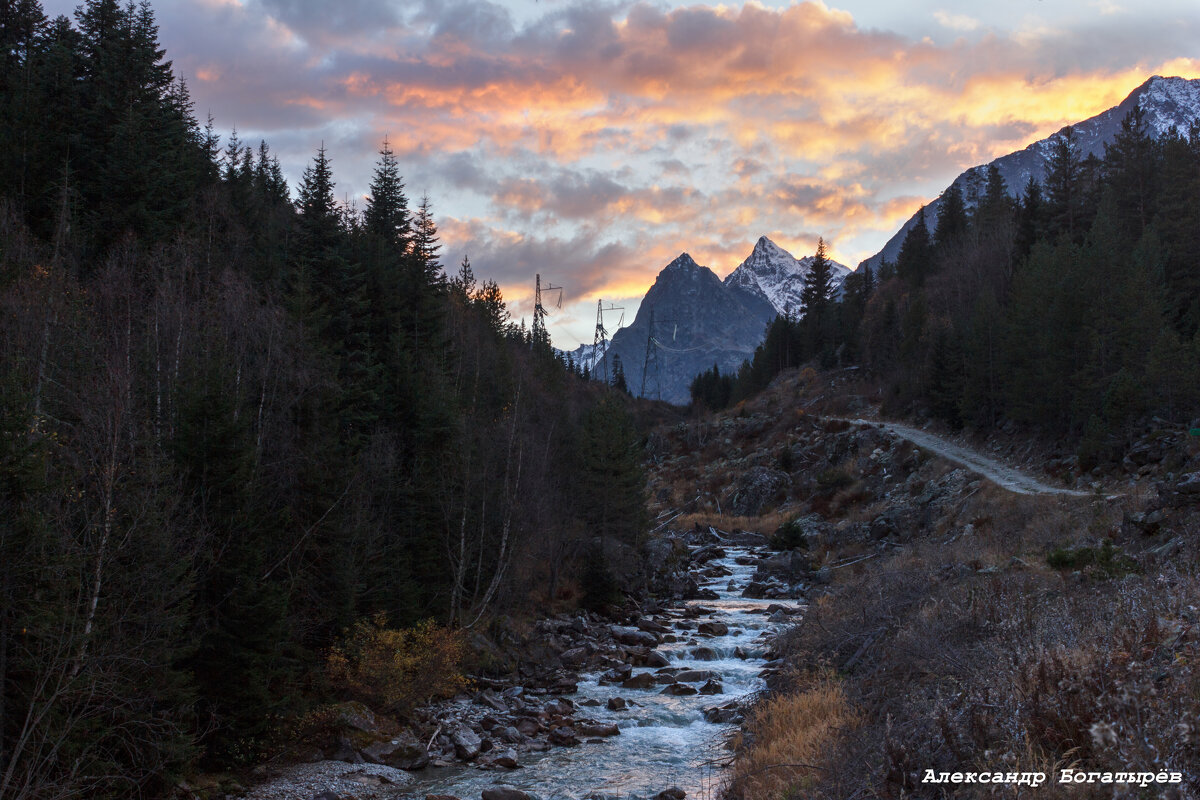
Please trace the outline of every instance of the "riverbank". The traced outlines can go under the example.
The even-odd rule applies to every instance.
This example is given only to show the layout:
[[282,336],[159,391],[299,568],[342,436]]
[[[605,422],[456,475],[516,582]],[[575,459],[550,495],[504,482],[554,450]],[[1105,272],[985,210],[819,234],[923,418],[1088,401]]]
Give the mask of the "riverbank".
[[564,615],[535,622],[528,634],[524,662],[510,679],[476,677],[470,690],[451,701],[422,708],[417,726],[397,733],[365,708],[346,705],[335,739],[308,743],[311,764],[259,771],[260,783],[245,795],[252,800],[310,800],[325,793],[343,800],[435,796],[474,800],[481,797],[605,798],[716,797],[731,753],[727,749],[748,704],[780,666],[773,653],[774,636],[804,609],[796,600],[804,585],[777,578],[778,564],[760,536],[704,530],[675,531],[663,529],[646,549],[654,582],[666,588],[665,598],[627,604],[615,620],[591,614]]

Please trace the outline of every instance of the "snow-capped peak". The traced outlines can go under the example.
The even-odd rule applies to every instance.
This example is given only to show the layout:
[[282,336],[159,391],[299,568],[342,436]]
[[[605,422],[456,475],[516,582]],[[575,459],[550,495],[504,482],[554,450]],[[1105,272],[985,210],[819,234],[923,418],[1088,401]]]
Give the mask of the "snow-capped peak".
[[1145,82],[1137,92],[1139,105],[1146,113],[1146,123],[1149,130],[1155,138],[1160,138],[1176,128],[1182,128],[1181,133],[1187,133],[1185,120],[1193,120],[1200,117],[1200,81],[1174,77],[1154,76]]
[[[724,280],[725,285],[743,290],[766,299],[779,314],[797,314],[801,307],[801,295],[816,256],[797,259],[764,235],[757,240],[750,255],[731,273]],[[850,270],[837,262],[830,261],[834,285],[839,288]]]

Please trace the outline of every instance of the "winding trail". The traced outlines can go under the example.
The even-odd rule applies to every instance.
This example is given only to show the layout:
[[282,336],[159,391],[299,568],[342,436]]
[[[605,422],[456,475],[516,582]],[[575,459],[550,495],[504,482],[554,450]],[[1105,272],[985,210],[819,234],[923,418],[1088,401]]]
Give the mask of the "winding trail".
[[1073,496],[1091,496],[1090,492],[1081,491],[1048,485],[1028,474],[994,459],[946,440],[932,433],[897,423],[875,420],[834,418],[857,425],[875,427],[907,440],[930,452],[974,471],[1001,487],[1014,493],[1027,495],[1044,494],[1053,494]]

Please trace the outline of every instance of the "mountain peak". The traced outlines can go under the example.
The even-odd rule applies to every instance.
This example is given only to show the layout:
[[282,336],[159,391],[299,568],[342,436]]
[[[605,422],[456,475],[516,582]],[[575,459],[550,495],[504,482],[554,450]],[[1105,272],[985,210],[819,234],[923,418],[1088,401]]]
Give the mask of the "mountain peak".
[[663,268],[662,272],[685,270],[692,271],[701,268],[687,252],[683,252]]
[[[765,236],[761,236],[756,242],[750,255],[724,281],[726,286],[741,290],[767,301],[778,314],[796,313],[799,309],[801,296],[814,257],[798,259]],[[832,262],[835,282],[839,284],[849,270],[836,262]]]

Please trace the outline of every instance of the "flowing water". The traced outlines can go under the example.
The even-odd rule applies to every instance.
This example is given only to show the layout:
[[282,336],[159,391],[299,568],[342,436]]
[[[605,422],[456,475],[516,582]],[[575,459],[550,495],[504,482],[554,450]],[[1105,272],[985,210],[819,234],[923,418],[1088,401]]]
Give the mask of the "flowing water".
[[[733,574],[708,581],[707,587],[719,593],[719,599],[692,601],[687,604],[712,610],[688,621],[694,624],[710,620],[724,622],[730,630],[725,636],[696,636],[694,630],[675,630],[680,641],[661,644],[657,649],[670,659],[672,667],[714,671],[723,685],[724,694],[676,696],[661,694],[662,686],[639,690],[599,683],[600,672],[581,675],[576,695],[571,696],[581,716],[619,724],[620,734],[597,742],[520,755],[521,769],[510,771],[467,769],[437,772],[406,791],[419,798],[425,793],[440,793],[476,800],[485,787],[503,783],[530,791],[547,800],[582,800],[586,798],[641,800],[673,786],[686,790],[688,798],[716,798],[730,754],[724,745],[737,726],[707,722],[704,709],[723,705],[765,688],[760,674],[771,638],[780,626],[767,622],[766,607],[779,601],[743,599],[740,594],[756,568],[735,561],[748,553],[745,549],[727,548],[727,556],[708,563],[725,567]],[[697,647],[712,648],[717,660],[698,660],[690,654]],[[605,701],[620,696],[631,704],[625,710],[609,711]],[[589,698],[600,702],[600,706],[581,706]],[[633,675],[656,670],[636,668]],[[739,647],[748,658],[734,656]]]

